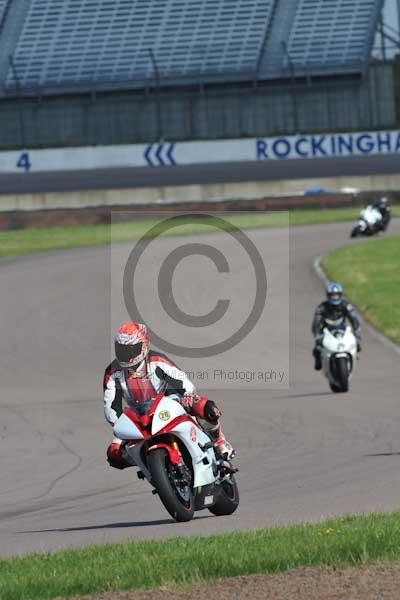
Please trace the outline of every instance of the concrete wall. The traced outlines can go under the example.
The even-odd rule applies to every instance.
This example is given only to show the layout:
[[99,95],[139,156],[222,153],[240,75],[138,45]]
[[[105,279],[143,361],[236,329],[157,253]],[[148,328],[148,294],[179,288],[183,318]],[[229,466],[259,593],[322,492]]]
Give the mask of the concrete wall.
[[155,91],[132,92],[86,97],[45,97],[34,100],[4,101],[0,102],[0,148],[73,146],[139,143],[158,141],[160,129],[162,138],[170,140],[208,139],[240,137],[256,137],[305,132],[393,128],[396,124],[393,68],[391,64],[378,64],[371,67],[363,81],[329,81],[307,85],[303,82],[279,84],[272,82],[254,87],[226,86],[218,89],[188,90],[171,89],[160,93],[160,112],[158,113]]
[[111,190],[57,193],[1,195],[0,210],[0,215],[12,211],[29,211],[94,208],[94,207],[137,206],[148,208],[178,203],[191,204],[236,199],[248,202],[261,198],[283,198],[283,206],[286,197],[301,196],[306,189],[315,188],[330,190],[351,189],[372,192],[390,191],[397,192],[400,188],[400,175],[386,176],[369,176],[365,177],[355,176],[272,181],[268,182],[253,182],[163,187],[157,188],[140,188],[124,190]]
[[[127,206],[123,204],[116,206],[98,206],[82,208],[64,208],[33,210],[19,210],[0,212],[0,231],[29,228],[106,224],[146,218],[150,215],[171,214],[170,210],[188,212],[239,211],[246,212],[301,209],[318,209],[365,206],[376,198],[376,194],[370,191],[357,194],[344,193],[313,195],[293,195],[285,197],[263,197],[251,199],[230,199],[210,201],[175,201],[172,206],[168,204],[133,205]],[[400,192],[385,192],[393,203],[400,203]]]

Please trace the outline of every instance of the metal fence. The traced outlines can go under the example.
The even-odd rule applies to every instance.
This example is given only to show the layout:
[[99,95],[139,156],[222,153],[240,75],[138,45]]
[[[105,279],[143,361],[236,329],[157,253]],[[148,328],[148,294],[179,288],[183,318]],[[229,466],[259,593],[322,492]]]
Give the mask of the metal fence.
[[77,95],[0,101],[0,148],[73,146],[151,142],[162,140],[180,141],[194,139],[217,139],[331,131],[394,128],[400,123],[396,111],[394,63],[380,63],[371,66],[366,75],[359,79],[330,79],[315,81],[294,78],[288,82],[272,82],[261,85],[239,85],[203,86],[185,89],[162,89],[155,87],[140,91]]

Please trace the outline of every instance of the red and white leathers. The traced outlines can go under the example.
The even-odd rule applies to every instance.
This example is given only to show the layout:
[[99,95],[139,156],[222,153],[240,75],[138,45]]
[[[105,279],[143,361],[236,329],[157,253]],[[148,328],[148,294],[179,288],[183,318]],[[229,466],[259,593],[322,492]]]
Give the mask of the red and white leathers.
[[[221,455],[226,453],[231,454],[232,448],[225,439],[222,433],[219,418],[221,413],[213,401],[204,396],[197,396],[194,386],[185,373],[164,355],[150,350],[145,360],[134,370],[121,367],[116,359],[106,369],[103,382],[104,398],[104,411],[106,420],[113,426],[123,411],[123,403],[144,402],[150,400],[166,386],[165,395],[174,395],[189,414],[196,417],[203,428],[211,437],[217,450]],[[122,449],[122,441],[118,438],[114,438],[107,451],[108,460],[111,466],[122,469],[129,466],[123,458]]]

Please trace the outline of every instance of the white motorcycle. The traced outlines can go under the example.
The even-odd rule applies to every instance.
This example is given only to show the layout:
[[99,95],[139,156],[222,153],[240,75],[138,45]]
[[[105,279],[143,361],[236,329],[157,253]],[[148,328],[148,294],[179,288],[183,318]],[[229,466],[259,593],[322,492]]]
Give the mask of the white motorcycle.
[[343,392],[347,392],[349,388],[349,382],[354,371],[357,357],[357,341],[351,327],[347,326],[345,329],[341,328],[331,329],[325,327],[323,331],[322,346],[321,353],[322,369],[324,374],[328,379],[331,390],[336,393]]
[[216,516],[233,514],[239,504],[239,494],[234,474],[237,470],[227,458],[217,459],[212,442],[194,417],[189,415],[177,400],[160,392],[155,398],[143,403],[138,403],[126,408],[114,426],[114,432],[117,437],[125,441],[124,450],[125,456],[132,465],[139,468],[138,479],[147,479],[153,487],[153,494],[157,494],[171,516],[177,521],[188,521],[193,518],[194,512],[206,508]]
[[384,230],[383,218],[381,212],[376,208],[370,205],[361,210],[359,219],[352,229],[351,234],[352,238],[363,235],[364,236],[371,236],[379,232]]

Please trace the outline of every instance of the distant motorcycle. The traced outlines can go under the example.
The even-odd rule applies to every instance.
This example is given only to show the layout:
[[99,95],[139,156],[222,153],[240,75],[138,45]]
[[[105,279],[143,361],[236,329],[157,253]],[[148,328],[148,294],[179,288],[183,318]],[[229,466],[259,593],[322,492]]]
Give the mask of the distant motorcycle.
[[337,328],[324,328],[323,333],[321,356],[323,373],[327,377],[331,390],[336,393],[347,392],[349,388],[349,382],[355,367],[357,355],[357,340],[350,326]]
[[191,521],[195,512],[206,508],[216,516],[232,514],[239,506],[239,492],[234,476],[237,469],[233,467],[230,460],[216,457],[212,441],[200,426],[196,419],[189,415],[179,402],[170,395],[165,396],[163,391],[146,403],[134,404],[126,408],[113,427],[115,435],[126,442],[124,446],[125,457],[134,466],[139,468],[138,475],[139,479],[147,479],[153,488],[153,493],[158,495],[165,508],[176,522]]
[[381,231],[385,231],[388,225],[388,220],[384,220],[380,211],[371,205],[370,205],[360,211],[360,217],[354,226],[351,232],[351,237],[353,238],[359,236],[373,236]]

